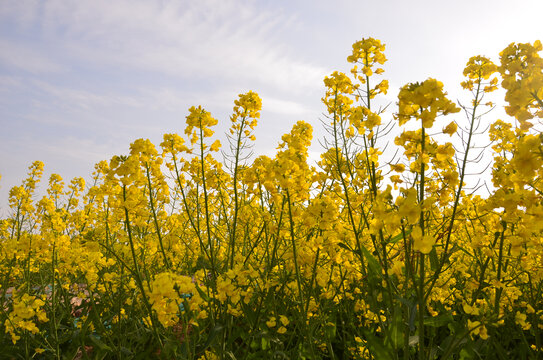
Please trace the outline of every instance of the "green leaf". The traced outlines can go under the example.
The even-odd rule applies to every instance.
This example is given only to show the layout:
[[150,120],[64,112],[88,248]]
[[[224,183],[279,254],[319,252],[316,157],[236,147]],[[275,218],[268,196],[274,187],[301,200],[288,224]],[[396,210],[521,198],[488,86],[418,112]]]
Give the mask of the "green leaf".
[[338,246],[349,251],[354,252],[354,250],[348,245],[344,243],[338,243]]
[[[379,263],[371,253],[361,244],[361,252],[363,256],[367,259],[370,273],[371,274],[378,277],[382,277],[382,269]],[[351,252],[360,257],[361,255],[359,252],[351,248],[348,244],[342,243],[338,243],[338,246]]]
[[224,353],[228,356],[229,359],[233,360],[237,360],[237,359],[234,354],[230,351],[228,351]]
[[252,351],[256,351],[259,347],[257,341],[254,339],[252,339],[250,343],[250,347]]
[[[382,270],[381,266],[377,260],[367,249],[367,248],[362,245],[361,246],[361,252],[368,262],[370,273],[372,273],[377,276],[380,277],[382,276]],[[361,254],[354,249],[351,248],[348,244],[342,243],[338,243],[338,246],[349,251],[350,251],[359,256],[361,256]]]
[[208,302],[212,299],[198,286],[199,285],[195,283],[195,286],[200,296],[207,302]]
[[379,278],[383,277],[382,276],[382,268],[381,266],[375,257],[362,245],[361,246],[361,251],[368,262],[369,272],[375,276]]
[[99,350],[107,353],[108,352],[112,352],[113,350],[113,349],[104,343],[96,336],[91,335],[90,338],[91,341]]
[[269,347],[269,341],[266,337],[262,337],[261,340],[261,347],[263,350],[267,350]]
[[208,337],[203,347],[204,350],[210,347],[214,342],[217,338],[219,334],[221,334],[224,328],[224,326],[217,324],[210,332]]
[[331,325],[325,325],[324,331],[328,339],[334,339],[336,335],[336,326],[333,324],[329,324]]
[[393,314],[392,319],[388,327],[388,331],[387,336],[385,343],[389,344],[391,343],[394,349],[401,349],[404,345],[404,334],[407,329],[404,329],[404,324],[403,322],[401,308],[399,304],[395,306]]
[[288,360],[290,358],[282,351],[280,351],[278,350],[273,353],[273,359],[284,359]]
[[402,232],[396,235],[389,240],[389,244],[390,243],[394,244],[398,242],[404,238],[404,233],[406,237],[412,232],[412,229],[408,229],[408,230],[404,232],[406,233]]
[[393,358],[393,354],[387,346],[383,342],[383,340],[373,335],[370,331],[363,329],[362,331],[364,335],[366,342],[372,356],[377,360],[385,360]]
[[419,335],[412,335],[414,336],[409,336],[408,345],[412,347],[412,346],[416,346],[419,342]]
[[434,327],[438,328],[439,327],[445,326],[454,321],[453,316],[449,313],[445,313],[447,314],[442,314],[437,316],[425,318],[424,321],[424,325],[427,326]]

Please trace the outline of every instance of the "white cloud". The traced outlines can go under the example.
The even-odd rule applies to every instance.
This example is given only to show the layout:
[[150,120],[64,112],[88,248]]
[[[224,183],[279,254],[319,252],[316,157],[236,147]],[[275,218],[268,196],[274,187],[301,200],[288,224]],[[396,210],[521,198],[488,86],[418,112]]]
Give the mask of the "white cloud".
[[0,92],[7,93],[8,93],[14,89],[20,89],[23,85],[23,80],[20,78],[12,76],[6,76],[0,75]]
[[9,40],[0,38],[0,63],[26,71],[33,73],[47,73],[64,71],[63,70],[62,66],[44,54],[39,49],[35,49],[22,44],[19,44]]
[[[194,76],[209,79],[251,82],[258,81],[290,92],[302,92],[318,86],[326,69],[301,60],[293,60],[290,49],[282,45],[285,36],[297,30],[297,19],[278,10],[272,10],[255,1],[165,1],[157,2],[130,0],[108,1],[104,0],[71,2],[52,0],[43,3],[26,2],[24,6],[12,7],[2,13],[20,22],[34,22],[43,32],[43,41],[50,42],[68,57],[75,57],[80,61],[107,67],[128,68],[168,75],[185,77]],[[31,69],[51,68],[53,64],[44,59],[26,65]],[[24,17],[25,13],[40,13],[40,16]],[[12,44],[5,50],[16,47]],[[24,55],[24,48],[18,52]]]
[[275,98],[268,96],[263,96],[263,111],[280,114],[298,116],[310,114],[314,114],[316,112],[313,110],[308,108],[302,104],[296,102]]
[[32,80],[32,85],[36,88],[52,96],[56,99],[62,101],[62,103],[67,104],[71,107],[76,107],[84,109],[87,109],[99,107],[118,105],[134,107],[140,107],[140,102],[135,98],[136,97],[112,93],[102,92],[101,93],[73,88],[71,87],[56,85],[48,82],[37,80]]

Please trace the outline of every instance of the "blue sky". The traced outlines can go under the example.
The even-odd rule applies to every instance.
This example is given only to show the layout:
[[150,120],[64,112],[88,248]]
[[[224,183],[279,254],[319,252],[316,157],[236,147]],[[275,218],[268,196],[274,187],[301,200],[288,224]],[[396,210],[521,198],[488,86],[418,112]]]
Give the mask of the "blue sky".
[[[20,183],[33,160],[45,162],[46,178],[52,172],[60,174],[66,181],[75,176],[89,177],[95,163],[114,155],[127,153],[129,144],[137,138],[150,138],[157,146],[165,132],[182,132],[187,109],[193,105],[202,105],[220,120],[216,133],[221,133],[229,127],[228,117],[238,93],[254,90],[262,96],[264,108],[257,132],[256,154],[272,154],[282,134],[288,131],[294,122],[302,119],[314,125],[316,137],[322,136],[319,119],[323,110],[320,100],[324,93],[322,78],[335,70],[348,71],[347,57],[353,42],[369,36],[381,39],[387,46],[386,77],[392,85],[387,100],[394,104],[399,85],[432,77],[442,80],[452,98],[460,97],[461,71],[470,56],[480,54],[498,60],[498,53],[511,42],[532,42],[543,37],[543,1],[471,0],[444,1],[428,0],[353,1],[211,0],[188,1],[180,0],[41,0],[2,0],[0,6],[0,215],[6,212],[9,188]],[[315,138],[313,151],[319,152],[319,146]]]

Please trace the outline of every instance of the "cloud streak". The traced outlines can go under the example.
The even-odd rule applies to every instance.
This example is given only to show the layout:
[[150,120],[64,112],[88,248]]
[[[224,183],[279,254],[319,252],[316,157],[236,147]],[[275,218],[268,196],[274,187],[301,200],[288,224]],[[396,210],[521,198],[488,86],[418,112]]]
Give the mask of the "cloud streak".
[[[43,40],[64,53],[57,63],[33,53],[31,49],[0,41],[0,49],[17,51],[3,51],[2,61],[32,71],[60,71],[63,62],[72,58],[92,66],[116,68],[122,71],[130,69],[184,78],[195,76],[205,79],[215,79],[219,82],[237,79],[241,82],[257,82],[296,92],[302,92],[320,85],[321,77],[328,71],[320,66],[291,58],[292,50],[281,45],[283,36],[296,30],[296,18],[282,13],[278,10],[264,8],[254,1],[164,1],[158,2],[131,0],[107,1],[103,0],[72,2],[52,0],[42,2],[27,2],[2,12],[3,17],[8,17],[20,27],[32,26],[40,29]],[[24,58],[36,61],[19,61]],[[24,14],[37,14],[32,17]]]
[[57,73],[63,71],[62,66],[49,57],[43,55],[43,52],[33,48],[5,39],[0,38],[0,62],[7,66],[36,74],[41,73]]

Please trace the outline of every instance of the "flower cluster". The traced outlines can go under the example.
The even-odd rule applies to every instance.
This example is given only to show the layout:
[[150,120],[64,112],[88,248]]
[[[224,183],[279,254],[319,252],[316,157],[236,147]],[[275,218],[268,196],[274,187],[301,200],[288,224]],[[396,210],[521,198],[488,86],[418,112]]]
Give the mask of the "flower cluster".
[[505,107],[508,115],[513,116],[520,121],[523,128],[532,126],[529,120],[536,116],[540,118],[543,114],[541,109],[543,106],[543,58],[538,54],[543,48],[541,43],[538,39],[534,44],[524,43],[518,44],[512,43],[500,53],[501,64],[498,69],[503,79],[502,86],[506,91],[506,100],[509,104]]
[[438,115],[444,115],[461,111],[453,102],[446,98],[446,94],[443,90],[443,83],[434,79],[430,78],[420,83],[411,83],[402,87],[398,96],[399,102],[398,101],[399,110],[397,116],[400,125],[404,124],[412,118],[421,119],[423,128],[431,128],[435,120]]

